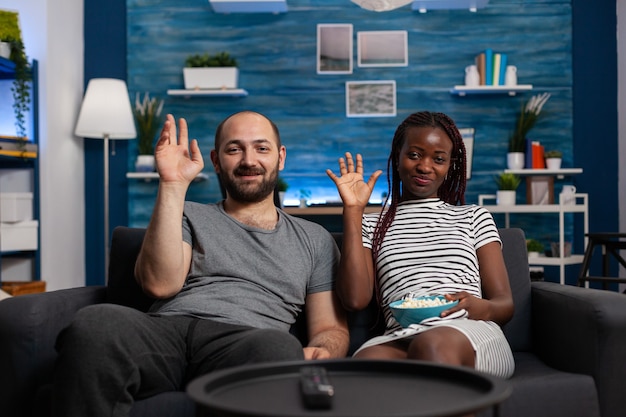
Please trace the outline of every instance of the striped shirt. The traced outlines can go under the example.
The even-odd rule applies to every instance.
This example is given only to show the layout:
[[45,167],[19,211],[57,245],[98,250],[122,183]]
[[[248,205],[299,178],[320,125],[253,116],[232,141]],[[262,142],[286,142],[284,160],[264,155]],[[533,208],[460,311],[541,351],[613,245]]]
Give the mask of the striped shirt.
[[[393,318],[388,304],[403,297],[407,293],[412,292],[418,295],[431,295],[465,291],[477,297],[482,297],[478,260],[476,250],[487,243],[496,242],[501,243],[497,227],[491,214],[483,207],[475,205],[453,206],[436,198],[403,202],[398,205],[394,221],[387,231],[376,260],[377,274],[382,306],[387,326],[387,334],[401,328]],[[371,249],[373,235],[379,214],[366,214],[363,219],[363,245]]]

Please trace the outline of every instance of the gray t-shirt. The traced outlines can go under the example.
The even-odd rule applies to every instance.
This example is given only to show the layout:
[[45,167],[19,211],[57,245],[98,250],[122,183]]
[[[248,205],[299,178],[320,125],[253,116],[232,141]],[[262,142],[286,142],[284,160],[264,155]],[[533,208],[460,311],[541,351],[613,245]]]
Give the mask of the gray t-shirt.
[[170,299],[156,301],[150,312],[166,315],[186,315],[261,328],[272,328],[288,330],[302,310],[307,294],[332,290],[336,268],[339,261],[339,250],[330,233],[318,224],[288,215],[278,208],[279,220],[274,230],[267,230],[245,225],[225,213],[222,204],[202,204],[186,201],[183,220],[183,240],[191,244],[193,249],[191,268],[182,290]]

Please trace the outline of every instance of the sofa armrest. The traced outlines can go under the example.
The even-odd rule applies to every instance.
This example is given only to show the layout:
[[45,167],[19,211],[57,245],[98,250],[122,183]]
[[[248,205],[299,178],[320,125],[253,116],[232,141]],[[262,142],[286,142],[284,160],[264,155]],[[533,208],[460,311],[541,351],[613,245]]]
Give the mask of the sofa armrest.
[[532,282],[532,312],[533,344],[536,354],[550,366],[565,371],[590,375],[594,378],[599,397],[602,416],[622,416],[623,410],[612,409],[610,405],[621,405],[626,395],[626,367],[622,365],[625,358],[626,334],[626,296],[615,292],[578,287],[547,282]]
[[35,392],[40,385],[51,380],[56,353],[54,347],[58,333],[67,326],[79,309],[88,305],[105,302],[106,290],[104,286],[75,288],[20,296],[6,299],[0,302],[0,360],[2,364],[2,372],[0,372],[0,400],[3,415],[27,415],[23,408],[31,406],[32,397],[28,397]]

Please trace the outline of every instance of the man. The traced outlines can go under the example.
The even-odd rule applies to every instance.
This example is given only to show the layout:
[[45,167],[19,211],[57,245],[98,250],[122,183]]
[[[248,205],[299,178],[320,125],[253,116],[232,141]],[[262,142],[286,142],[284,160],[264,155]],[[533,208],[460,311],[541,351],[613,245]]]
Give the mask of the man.
[[[275,124],[259,113],[244,111],[228,117],[218,127],[211,159],[227,190],[227,198],[216,205],[185,202],[187,188],[204,166],[197,140],[189,142],[186,121],[180,118],[178,139],[174,117],[168,115],[155,151],[160,183],[153,213],[135,268],[135,275],[143,290],[157,300],[148,314],[120,306],[108,305],[90,306],[80,311],[71,325],[61,333],[58,343],[59,356],[53,396],[55,416],[127,416],[134,400],[166,391],[181,390],[193,378],[214,370],[249,363],[285,360],[338,358],[347,354],[349,337],[345,316],[332,289],[334,272],[338,263],[338,249],[329,233],[319,225],[289,216],[274,206],[273,195],[279,172],[284,167],[286,152]],[[301,310],[306,310],[309,344],[304,348],[288,331]]]

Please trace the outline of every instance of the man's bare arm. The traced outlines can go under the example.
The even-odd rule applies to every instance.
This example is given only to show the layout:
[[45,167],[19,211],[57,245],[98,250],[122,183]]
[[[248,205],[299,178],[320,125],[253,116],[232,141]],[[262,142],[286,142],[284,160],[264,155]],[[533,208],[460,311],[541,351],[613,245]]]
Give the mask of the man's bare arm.
[[184,119],[179,119],[179,137],[176,136],[176,125],[173,116],[168,115],[155,150],[156,161],[160,179],[154,210],[135,267],[135,275],[138,282],[146,293],[156,298],[168,298],[179,292],[183,285],[190,267],[191,257],[191,246],[182,240],[182,221],[185,197],[188,186],[202,169],[204,165],[197,141],[188,141],[187,123]]

